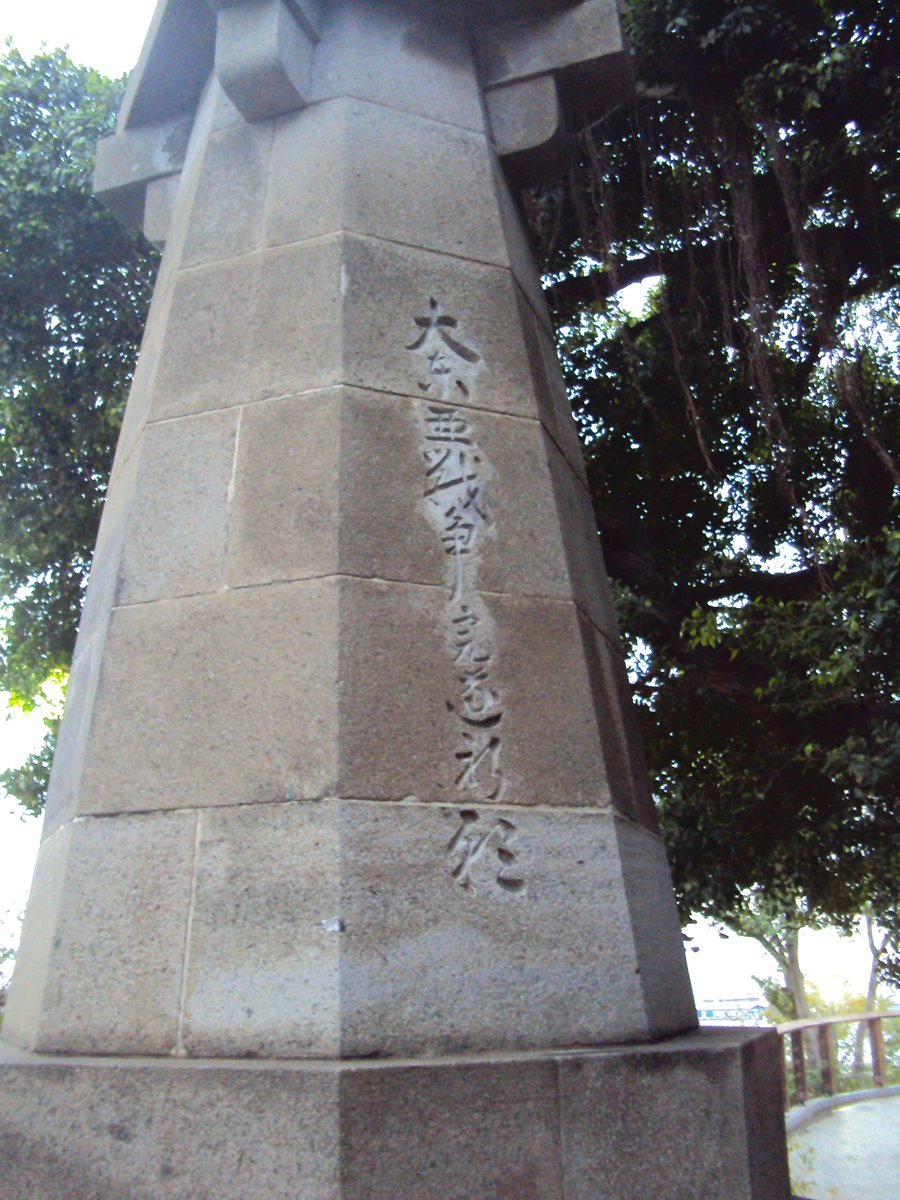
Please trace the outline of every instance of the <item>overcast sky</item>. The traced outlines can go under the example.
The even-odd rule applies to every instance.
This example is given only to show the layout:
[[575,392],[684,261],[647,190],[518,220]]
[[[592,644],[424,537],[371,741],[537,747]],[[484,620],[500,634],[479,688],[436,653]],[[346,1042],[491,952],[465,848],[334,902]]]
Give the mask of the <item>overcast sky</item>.
[[28,58],[45,43],[49,49],[68,45],[73,60],[97,68],[107,75],[118,76],[130,70],[136,62],[157,0],[0,0],[0,39],[12,38],[13,44]]

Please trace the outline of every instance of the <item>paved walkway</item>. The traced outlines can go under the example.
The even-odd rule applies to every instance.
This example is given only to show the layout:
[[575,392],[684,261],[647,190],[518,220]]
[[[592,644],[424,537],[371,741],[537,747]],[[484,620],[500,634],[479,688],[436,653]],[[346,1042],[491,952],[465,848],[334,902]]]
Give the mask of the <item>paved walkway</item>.
[[900,1094],[837,1107],[788,1135],[793,1191],[799,1195],[814,1200],[900,1200]]

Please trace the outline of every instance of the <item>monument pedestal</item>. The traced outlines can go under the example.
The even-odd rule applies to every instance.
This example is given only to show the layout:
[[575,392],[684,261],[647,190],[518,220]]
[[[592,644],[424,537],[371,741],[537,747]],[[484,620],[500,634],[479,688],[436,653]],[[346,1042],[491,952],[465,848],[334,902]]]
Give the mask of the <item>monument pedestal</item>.
[[384,1061],[255,1061],[64,1058],[3,1049],[0,1065],[0,1200],[773,1200],[789,1195],[775,1033],[728,1029],[697,1032],[653,1045]]

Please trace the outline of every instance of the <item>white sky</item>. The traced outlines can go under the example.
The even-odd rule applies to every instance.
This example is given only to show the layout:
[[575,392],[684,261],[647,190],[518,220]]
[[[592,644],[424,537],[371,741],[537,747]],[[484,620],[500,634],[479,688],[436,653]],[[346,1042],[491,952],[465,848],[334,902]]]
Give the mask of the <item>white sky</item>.
[[[31,57],[44,43],[48,49],[67,45],[71,58],[115,77],[128,71],[135,65],[157,0],[0,0],[0,46],[9,37],[24,56]],[[697,952],[687,952],[697,1002],[748,997],[758,993],[751,977],[774,975],[774,964],[755,942],[737,938],[722,940],[714,930],[702,927],[691,927]],[[12,802],[0,795],[0,946],[14,945],[18,937],[18,920],[26,900],[39,839],[39,821],[21,817]],[[811,979],[831,998],[837,1000],[847,991],[859,992],[865,989],[868,972],[867,949],[860,938],[850,942],[828,933],[804,935],[801,958]],[[45,728],[38,713],[28,718],[19,713],[3,720],[3,699],[0,695],[0,770],[18,764],[41,743]]]
[[0,43],[9,37],[25,57],[31,57],[44,42],[49,49],[68,46],[70,55],[75,61],[94,67],[115,78],[135,66],[155,5],[155,0],[0,0]]

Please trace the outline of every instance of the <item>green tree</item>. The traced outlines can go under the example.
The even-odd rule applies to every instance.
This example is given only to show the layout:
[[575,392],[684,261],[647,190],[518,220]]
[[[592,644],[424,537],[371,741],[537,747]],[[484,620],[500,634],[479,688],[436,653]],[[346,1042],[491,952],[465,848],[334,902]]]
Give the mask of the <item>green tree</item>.
[[[543,249],[570,388],[584,436],[596,511],[632,657],[661,814],[683,908],[742,928],[761,898],[793,919],[847,923],[868,905],[897,942],[898,789],[900,754],[900,539],[895,525],[900,447],[900,231],[898,187],[900,16],[892,1],[629,0],[625,15],[633,44],[638,99],[583,131],[579,159],[566,185],[531,196],[529,211]],[[644,309],[637,317],[621,306],[621,290],[643,280],[648,287]]]
[[755,939],[774,959],[781,974],[781,983],[757,980],[764,989],[771,1005],[780,1012],[779,1020],[806,1019],[814,1013],[810,1003],[809,989],[800,961],[799,939],[801,930],[810,926],[809,915],[796,907],[788,909],[764,894],[756,893],[747,896],[741,911],[733,915],[730,923],[737,933]]
[[[144,241],[124,231],[90,194],[96,140],[112,130],[124,84],[72,63],[63,51],[37,55],[30,63],[10,48],[0,62],[0,597],[0,686],[21,706],[31,706],[49,677],[67,670],[112,455],[156,270],[156,255]],[[29,807],[41,807],[53,733],[51,728],[46,747],[20,771],[5,775],[5,785]]]

